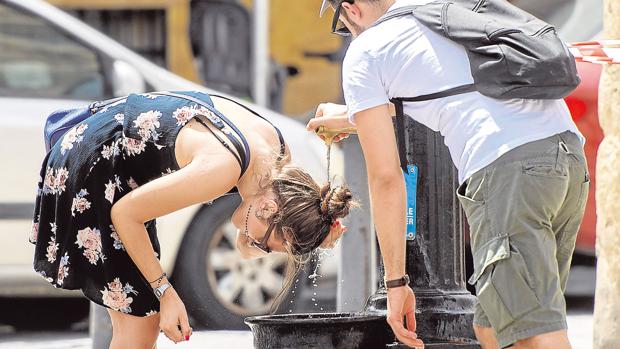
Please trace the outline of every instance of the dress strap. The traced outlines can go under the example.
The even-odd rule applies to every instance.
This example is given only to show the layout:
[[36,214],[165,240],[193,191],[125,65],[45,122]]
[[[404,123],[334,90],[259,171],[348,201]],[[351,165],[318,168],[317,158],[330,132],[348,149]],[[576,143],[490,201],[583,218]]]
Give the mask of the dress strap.
[[278,159],[280,161],[285,158],[286,151],[286,147],[284,139],[282,134],[280,130],[267,119],[255,111],[244,105],[230,98],[220,95],[210,94],[210,96],[215,97],[221,98],[234,103],[242,107],[251,113],[261,118],[269,123],[276,131],[279,138],[280,144],[280,153]]
[[[224,133],[231,141],[238,151],[239,156],[243,158],[241,162],[241,177],[246,171],[250,162],[250,149],[249,144],[239,129],[226,117],[211,105],[197,98],[184,94],[173,92],[153,92],[150,94],[169,96],[189,100],[205,108],[215,115],[212,117],[207,116],[210,122]],[[239,137],[243,145],[234,137],[223,130],[227,126],[233,130]]]
[[[238,154],[241,154],[243,150],[241,145],[238,140],[228,133],[224,133],[233,144],[237,150],[237,152],[233,151],[228,144],[212,130],[204,121],[197,117],[196,116],[195,120],[206,128],[235,158],[239,164],[241,169],[248,167],[243,165],[243,161]],[[244,174],[241,173],[240,177]]]

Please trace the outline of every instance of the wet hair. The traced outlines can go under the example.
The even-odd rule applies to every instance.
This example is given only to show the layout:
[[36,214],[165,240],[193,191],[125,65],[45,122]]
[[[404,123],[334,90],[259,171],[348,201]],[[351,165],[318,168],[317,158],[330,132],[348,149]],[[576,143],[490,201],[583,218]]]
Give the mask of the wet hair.
[[276,298],[272,311],[278,307],[292,285],[296,275],[310,259],[313,251],[319,247],[329,235],[332,225],[338,218],[342,218],[348,215],[351,208],[356,205],[350,189],[345,186],[337,186],[333,187],[328,183],[321,186],[303,169],[289,165],[285,165],[267,181],[266,189],[270,189],[275,195],[275,199],[278,205],[278,212],[269,218],[269,223],[274,223],[276,235],[285,241],[284,245],[287,250],[288,258],[283,289]]
[[284,234],[284,239],[290,244],[293,254],[301,256],[307,254],[318,248],[329,234],[331,227],[335,220],[347,216],[351,207],[353,197],[351,191],[343,186],[331,187],[329,183],[320,187],[309,174],[300,168],[290,166],[285,168],[271,180],[271,189],[275,195],[279,210],[271,219]]

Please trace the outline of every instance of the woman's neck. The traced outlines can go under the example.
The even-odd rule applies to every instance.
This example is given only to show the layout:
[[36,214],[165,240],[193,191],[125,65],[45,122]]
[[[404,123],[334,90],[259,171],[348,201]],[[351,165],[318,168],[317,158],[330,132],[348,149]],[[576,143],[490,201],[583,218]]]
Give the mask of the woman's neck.
[[245,199],[258,195],[265,190],[272,178],[277,175],[277,167],[272,162],[271,165],[265,162],[263,156],[255,159],[253,164],[239,181],[237,186],[240,196]]

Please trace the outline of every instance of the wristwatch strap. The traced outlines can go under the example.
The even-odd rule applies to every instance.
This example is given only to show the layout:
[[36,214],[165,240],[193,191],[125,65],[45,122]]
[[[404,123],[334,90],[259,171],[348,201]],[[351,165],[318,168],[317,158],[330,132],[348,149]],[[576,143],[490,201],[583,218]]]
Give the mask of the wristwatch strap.
[[155,296],[156,296],[159,301],[163,296],[166,290],[172,287],[173,286],[169,283],[166,283],[154,289]]
[[387,289],[405,286],[409,284],[410,280],[409,276],[406,273],[404,276],[398,279],[392,280],[387,280],[385,281],[385,285]]

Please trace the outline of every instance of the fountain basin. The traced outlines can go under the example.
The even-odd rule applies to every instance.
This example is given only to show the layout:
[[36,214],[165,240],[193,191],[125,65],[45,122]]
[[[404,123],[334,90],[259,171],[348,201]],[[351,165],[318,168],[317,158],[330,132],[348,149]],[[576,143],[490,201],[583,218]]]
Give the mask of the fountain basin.
[[[436,341],[431,340],[431,342],[425,341],[425,349],[481,349],[481,346],[477,342],[469,340],[451,341],[442,340]],[[409,349],[411,348],[401,343],[394,343],[386,346],[387,349]]]
[[245,323],[249,325],[253,333],[255,349],[347,349],[370,348],[384,348],[388,344],[394,342],[394,338],[384,316],[370,315],[359,313],[318,313],[316,314],[294,314],[259,316],[246,318]]

